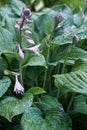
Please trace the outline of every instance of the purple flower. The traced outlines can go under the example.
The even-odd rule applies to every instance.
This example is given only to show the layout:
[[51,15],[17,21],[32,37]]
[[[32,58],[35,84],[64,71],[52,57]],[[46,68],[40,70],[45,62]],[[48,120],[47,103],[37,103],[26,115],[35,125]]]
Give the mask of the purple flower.
[[32,40],[32,39],[27,36],[23,36],[23,38],[25,38],[29,43],[33,45],[34,44],[36,43]]
[[20,45],[19,43],[18,46],[18,52],[21,59],[24,59],[24,54]]
[[24,29],[26,30],[22,30],[27,34],[32,34],[32,32],[28,30]]
[[57,23],[59,23],[63,20],[63,16],[62,12],[58,12],[55,18]]
[[84,0],[85,3],[87,3],[87,0]]
[[74,35],[72,39],[73,43],[75,43],[79,41],[81,39],[76,35]]
[[28,24],[32,23],[32,21],[28,19],[25,19],[24,22],[26,24],[30,23]]
[[39,55],[39,48],[40,44],[37,45],[33,47],[28,48],[30,47],[28,47],[23,49],[24,50],[29,50],[33,52],[37,55]]
[[15,77],[16,79],[14,88],[14,92],[17,94],[18,93],[19,94],[24,92],[24,88],[23,87],[18,80],[18,76],[20,75],[16,74]]
[[28,8],[23,8],[22,15],[23,20],[24,19],[29,18],[32,16],[30,12],[30,9]]

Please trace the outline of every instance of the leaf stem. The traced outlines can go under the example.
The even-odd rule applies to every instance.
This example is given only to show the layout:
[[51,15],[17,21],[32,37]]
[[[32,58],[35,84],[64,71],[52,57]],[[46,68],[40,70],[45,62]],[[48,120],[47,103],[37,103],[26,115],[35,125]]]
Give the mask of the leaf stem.
[[67,59],[73,47],[73,44],[68,48],[65,58],[62,69],[61,74],[63,74],[65,69]]
[[20,81],[23,87],[23,76],[22,67],[22,63],[20,58],[19,62],[19,66],[20,76]]
[[[44,77],[43,86],[44,90],[46,88],[46,84],[47,76],[47,71],[49,70],[45,69]],[[48,63],[49,60],[50,48],[48,45],[47,55],[46,62]]]
[[72,103],[76,94],[77,93],[72,93],[72,95],[67,108],[66,111],[66,112],[70,112],[69,111],[72,105]]

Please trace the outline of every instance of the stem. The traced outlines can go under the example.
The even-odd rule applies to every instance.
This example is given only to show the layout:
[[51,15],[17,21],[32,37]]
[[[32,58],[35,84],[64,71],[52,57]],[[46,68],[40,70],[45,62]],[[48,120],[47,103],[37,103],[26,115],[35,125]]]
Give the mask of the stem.
[[[61,74],[63,74],[65,69],[67,59],[74,45],[73,43],[68,49],[66,54],[64,63],[62,69]],[[65,103],[67,102],[67,93],[66,91],[64,95]]]
[[[44,90],[46,86],[47,73],[47,69],[45,69],[44,77],[43,86]],[[50,47],[48,45],[47,56],[46,61],[48,64],[49,59]]]
[[66,112],[70,112],[69,111],[72,105],[74,98],[76,94],[77,93],[73,93],[69,102],[68,106],[66,110]]
[[[20,81],[23,87],[23,79],[22,66],[22,61],[20,57],[19,61],[19,65],[20,77]],[[22,32],[23,22],[22,20],[22,24],[19,31],[20,31],[19,34],[20,32],[19,36],[20,34],[19,38],[20,36],[19,40],[20,46],[22,43]]]
[[61,74],[63,74],[65,69],[67,59],[73,47],[73,45],[72,45],[68,48],[65,58],[62,69]]
[[22,67],[21,58],[19,61],[19,65],[20,77],[20,81],[23,87],[23,78],[22,71]]

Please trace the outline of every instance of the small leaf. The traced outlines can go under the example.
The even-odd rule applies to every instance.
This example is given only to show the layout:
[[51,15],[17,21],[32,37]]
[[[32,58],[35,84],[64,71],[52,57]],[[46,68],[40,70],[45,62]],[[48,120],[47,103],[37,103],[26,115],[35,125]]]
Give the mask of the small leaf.
[[31,88],[27,91],[34,95],[43,94],[41,93],[46,93],[46,91],[42,88],[38,87],[35,87]]
[[5,78],[4,76],[1,80],[0,78],[0,97],[5,93],[10,86],[11,82],[10,78],[5,76]]
[[1,101],[0,104],[0,115],[4,117],[10,121],[11,121],[12,117],[16,116],[17,115],[21,114],[28,110],[30,106],[31,106],[33,101],[33,97],[32,94],[28,93],[29,94],[26,94],[23,98],[19,100],[17,99],[15,100],[11,97],[10,96],[8,100],[8,98]]

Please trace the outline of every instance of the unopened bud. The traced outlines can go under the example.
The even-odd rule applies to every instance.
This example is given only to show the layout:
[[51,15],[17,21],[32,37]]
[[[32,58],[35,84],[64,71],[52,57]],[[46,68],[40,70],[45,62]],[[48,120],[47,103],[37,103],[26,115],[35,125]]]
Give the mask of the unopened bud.
[[30,9],[28,8],[24,8],[22,12],[22,16],[23,18],[27,18],[31,17]]
[[56,20],[57,25],[59,23],[63,20],[63,16],[62,12],[58,12],[55,18]]
[[77,43],[80,39],[77,35],[74,35],[72,39],[73,43]]

